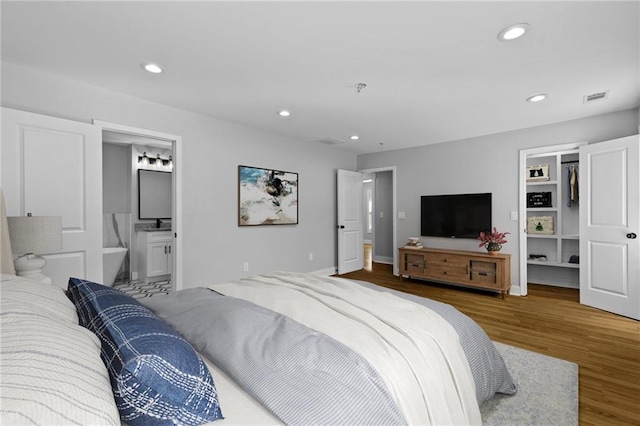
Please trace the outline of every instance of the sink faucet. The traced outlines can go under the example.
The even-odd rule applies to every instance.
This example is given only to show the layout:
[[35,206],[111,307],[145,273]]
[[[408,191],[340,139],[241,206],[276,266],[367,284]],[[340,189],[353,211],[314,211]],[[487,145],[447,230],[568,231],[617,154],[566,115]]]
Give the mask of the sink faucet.
[[160,219],[156,219],[156,228],[160,228],[162,224],[162,220]]

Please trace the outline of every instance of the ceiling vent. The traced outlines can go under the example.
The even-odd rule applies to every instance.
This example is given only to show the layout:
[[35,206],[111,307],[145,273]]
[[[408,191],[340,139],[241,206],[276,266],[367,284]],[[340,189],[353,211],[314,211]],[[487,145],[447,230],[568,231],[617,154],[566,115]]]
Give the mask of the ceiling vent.
[[333,137],[330,137],[320,140],[320,142],[328,145],[332,145],[343,144],[347,142],[344,140]]
[[606,91],[597,93],[587,95],[583,97],[583,104],[587,104],[589,103],[596,102],[604,100],[608,97],[609,91]]

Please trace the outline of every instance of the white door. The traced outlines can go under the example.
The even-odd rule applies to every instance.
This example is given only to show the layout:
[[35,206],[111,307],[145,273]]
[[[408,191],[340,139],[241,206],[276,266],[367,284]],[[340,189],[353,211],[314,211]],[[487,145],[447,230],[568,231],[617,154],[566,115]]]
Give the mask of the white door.
[[48,262],[42,273],[52,278],[54,285],[66,288],[70,276],[103,282],[102,257],[102,158],[100,129],[93,125],[10,109],[2,107],[2,141],[0,163],[2,168],[0,181],[5,197],[8,216],[23,216],[29,212],[36,216],[62,216],[63,250],[53,253],[40,253]]
[[640,237],[640,176],[639,172],[640,160],[639,135],[583,146],[580,150],[580,280],[580,303],[632,318],[640,320]]
[[338,274],[342,274],[362,269],[364,267],[363,244],[362,196],[362,173],[343,170],[338,170],[337,183],[337,214],[338,236]]

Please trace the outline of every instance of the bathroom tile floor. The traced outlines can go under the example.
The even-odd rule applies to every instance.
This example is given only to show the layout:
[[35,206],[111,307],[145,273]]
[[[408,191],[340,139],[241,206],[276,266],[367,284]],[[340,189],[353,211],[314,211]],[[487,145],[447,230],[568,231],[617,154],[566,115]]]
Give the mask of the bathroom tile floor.
[[172,290],[172,285],[171,281],[162,281],[147,283],[141,280],[133,280],[135,281],[121,282],[116,282],[113,287],[137,299],[139,298],[150,297],[157,294],[169,294]]

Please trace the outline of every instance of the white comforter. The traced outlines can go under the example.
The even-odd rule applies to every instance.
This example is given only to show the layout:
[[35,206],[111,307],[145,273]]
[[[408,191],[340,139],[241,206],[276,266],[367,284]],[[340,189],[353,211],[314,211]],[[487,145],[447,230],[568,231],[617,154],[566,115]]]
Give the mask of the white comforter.
[[337,278],[287,272],[256,276],[230,283],[214,284],[210,288],[226,295],[243,299],[288,316],[309,327],[329,335],[365,357],[380,374],[409,424],[424,425],[480,425],[481,421],[472,375],[456,333],[449,323],[427,308],[401,299],[391,294],[373,291],[350,281]]

